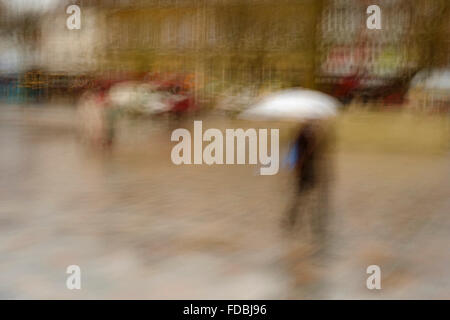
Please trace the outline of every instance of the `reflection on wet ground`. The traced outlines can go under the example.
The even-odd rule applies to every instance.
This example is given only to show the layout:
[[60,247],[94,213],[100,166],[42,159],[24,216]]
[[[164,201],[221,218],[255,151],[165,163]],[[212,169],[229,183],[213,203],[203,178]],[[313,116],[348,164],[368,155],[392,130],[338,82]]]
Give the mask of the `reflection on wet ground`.
[[[331,216],[326,250],[320,255],[311,254],[307,235],[286,236],[280,228],[279,220],[288,203],[291,185],[286,171],[274,176],[257,176],[255,166],[174,166],[170,160],[170,132],[160,124],[141,123],[129,128],[116,148],[109,153],[96,152],[81,146],[71,126],[31,123],[23,111],[11,111],[0,117],[0,298],[230,298],[450,298],[450,254],[446,245],[450,242],[450,171],[448,155],[413,156],[405,154],[361,153],[337,151],[334,180],[331,193]],[[380,265],[382,272],[382,290],[376,292],[366,289],[366,267],[372,264]],[[82,291],[66,290],[66,267],[72,264],[80,265],[82,272]]]

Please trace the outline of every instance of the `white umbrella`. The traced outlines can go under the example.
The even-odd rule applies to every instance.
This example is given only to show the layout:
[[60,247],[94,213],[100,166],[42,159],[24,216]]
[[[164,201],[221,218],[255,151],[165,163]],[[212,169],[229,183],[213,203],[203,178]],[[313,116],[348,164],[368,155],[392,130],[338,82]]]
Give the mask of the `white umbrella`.
[[426,89],[446,90],[450,90],[450,69],[435,69],[430,72],[427,70],[420,72],[412,79],[411,83],[411,87],[422,87]]
[[269,95],[248,109],[241,113],[239,117],[243,119],[262,120],[292,120],[296,121],[310,119],[321,119],[333,117],[337,115],[337,109],[340,104],[336,99],[323,93],[316,91],[304,89],[288,89]]

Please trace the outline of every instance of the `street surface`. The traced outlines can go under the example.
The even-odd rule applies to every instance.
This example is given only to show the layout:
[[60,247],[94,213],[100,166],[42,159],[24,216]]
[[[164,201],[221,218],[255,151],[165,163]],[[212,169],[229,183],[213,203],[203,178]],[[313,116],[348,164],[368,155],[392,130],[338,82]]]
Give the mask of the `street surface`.
[[[330,194],[330,212],[326,249],[321,255],[312,255],[308,233],[288,236],[280,226],[280,220],[293,195],[291,173],[284,169],[276,176],[261,176],[257,166],[175,166],[170,159],[170,131],[163,120],[121,124],[117,146],[111,151],[94,150],[80,144],[76,134],[76,118],[71,109],[46,110],[0,106],[0,299],[82,299],[277,299],[281,298],[372,299],[391,299],[450,298],[450,157],[448,153],[434,154],[381,153],[338,150],[331,165],[334,171]],[[81,266],[82,290],[66,289],[66,267],[73,264]],[[382,273],[382,290],[368,290],[366,268],[373,264],[379,265]],[[233,127],[233,120],[219,125],[216,120],[204,120],[204,127]]]

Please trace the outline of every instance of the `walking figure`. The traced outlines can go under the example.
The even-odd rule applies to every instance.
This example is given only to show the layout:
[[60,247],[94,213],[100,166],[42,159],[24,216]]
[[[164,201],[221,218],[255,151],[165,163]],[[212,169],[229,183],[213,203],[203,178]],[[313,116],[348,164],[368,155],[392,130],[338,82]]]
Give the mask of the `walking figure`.
[[294,147],[291,151],[291,160],[294,165],[296,177],[295,186],[296,190],[293,201],[283,221],[287,229],[291,229],[299,223],[301,227],[307,222],[311,226],[314,234],[320,237],[324,235],[325,229],[327,194],[326,196],[327,182],[325,156],[327,145],[327,135],[323,124],[318,120],[311,120],[302,127],[295,141]]

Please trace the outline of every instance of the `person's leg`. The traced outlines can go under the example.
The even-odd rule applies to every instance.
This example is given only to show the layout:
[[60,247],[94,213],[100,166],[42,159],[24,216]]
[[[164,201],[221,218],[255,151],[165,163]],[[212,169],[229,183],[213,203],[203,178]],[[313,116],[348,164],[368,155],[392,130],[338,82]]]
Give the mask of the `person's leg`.
[[118,111],[114,108],[108,108],[104,111],[106,112],[105,117],[106,115],[106,124],[104,142],[104,146],[106,147],[110,147],[113,145],[115,137],[116,132],[116,119]]
[[298,212],[300,201],[300,194],[296,193],[290,207],[289,208],[287,212],[287,214],[284,221],[285,227],[292,228],[296,223],[298,216]]
[[324,254],[327,250],[329,244],[330,238],[329,230],[330,216],[330,212],[328,194],[328,181],[321,181],[316,188],[316,193],[314,202],[316,203],[316,207],[314,213],[312,217],[311,224],[313,232],[314,240],[317,246],[317,254]]
[[300,185],[298,185],[298,188],[295,193],[292,201],[290,206],[287,211],[286,215],[283,222],[284,226],[288,229],[290,229],[297,225],[299,219],[303,219],[308,210],[308,195],[309,193],[307,188],[304,188]]

